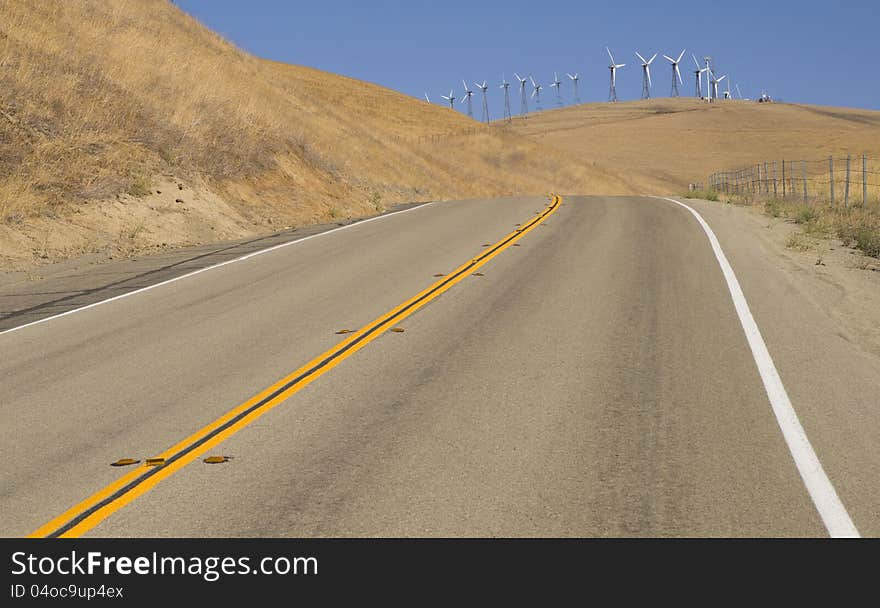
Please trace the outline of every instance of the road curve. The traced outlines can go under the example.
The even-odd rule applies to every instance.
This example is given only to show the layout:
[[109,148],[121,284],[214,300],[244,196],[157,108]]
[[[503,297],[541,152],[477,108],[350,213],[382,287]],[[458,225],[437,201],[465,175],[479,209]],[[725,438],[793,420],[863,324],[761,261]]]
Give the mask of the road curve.
[[[111,303],[0,336],[0,402],[3,408],[2,535],[27,535],[126,474],[108,464],[124,457],[156,456],[347,338],[334,332],[364,327],[520,228],[530,229],[483,266],[399,323],[404,332],[386,332],[210,451],[232,459],[214,466],[195,460],[92,526],[86,533],[99,536],[821,536],[827,534],[780,431],[719,267],[704,233],[688,211],[669,202],[646,198],[567,197],[557,211],[530,227],[548,205],[545,199],[525,198],[438,203],[267,253]],[[841,493],[843,504],[865,505],[873,488]],[[863,517],[855,522],[863,532],[876,533],[879,522]],[[821,460],[824,430],[806,419],[808,435],[818,434]],[[851,473],[836,466],[827,471],[832,482]],[[860,451],[851,462],[872,457]]]

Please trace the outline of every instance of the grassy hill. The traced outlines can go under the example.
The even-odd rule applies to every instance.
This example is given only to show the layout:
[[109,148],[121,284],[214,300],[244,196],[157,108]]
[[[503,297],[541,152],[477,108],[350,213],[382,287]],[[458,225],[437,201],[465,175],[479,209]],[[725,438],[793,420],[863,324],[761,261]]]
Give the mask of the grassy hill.
[[525,120],[513,120],[514,131],[557,149],[585,164],[594,163],[619,176],[640,192],[681,194],[691,182],[703,181],[712,172],[749,165],[766,160],[798,159],[817,160],[829,155],[863,154],[880,158],[880,112],[873,111],[788,104],[765,104],[736,100],[723,100],[711,105],[693,98],[668,98],[618,103],[591,103],[533,114]]
[[[278,227],[369,214],[393,202],[528,193],[543,194],[553,190],[597,192],[627,188],[597,168],[585,167],[534,141],[519,141],[507,133],[488,130],[461,114],[377,86],[307,68],[266,61],[242,52],[165,0],[67,0],[60,2],[0,1],[0,260],[6,267],[107,250],[126,252],[250,235]],[[466,131],[468,146],[451,151]]]

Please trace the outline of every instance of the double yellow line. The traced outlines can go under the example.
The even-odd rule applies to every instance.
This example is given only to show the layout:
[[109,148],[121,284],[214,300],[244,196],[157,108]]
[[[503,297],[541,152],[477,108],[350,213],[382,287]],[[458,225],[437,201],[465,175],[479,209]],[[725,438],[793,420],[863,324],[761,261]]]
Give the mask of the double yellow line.
[[481,267],[537,226],[558,209],[563,199],[557,195],[551,198],[551,203],[538,215],[432,285],[355,332],[346,339],[219,418],[155,457],[164,460],[164,464],[157,466],[142,465],[82,501],[34,531],[29,537],[78,537],[203,454],[244,428],[378,337],[392,326],[415,312]]

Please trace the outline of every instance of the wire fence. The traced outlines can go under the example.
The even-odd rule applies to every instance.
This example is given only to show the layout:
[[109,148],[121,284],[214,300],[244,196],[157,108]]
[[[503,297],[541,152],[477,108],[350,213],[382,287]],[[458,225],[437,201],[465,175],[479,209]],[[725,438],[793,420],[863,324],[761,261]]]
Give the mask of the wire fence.
[[820,160],[795,160],[787,159],[767,160],[747,167],[717,172],[710,175],[705,184],[699,183],[691,184],[691,190],[710,190],[715,192],[748,197],[801,201],[805,204],[826,204],[835,207],[867,206],[871,204],[880,204],[880,158],[863,154],[855,155],[849,154],[845,156],[830,156]]

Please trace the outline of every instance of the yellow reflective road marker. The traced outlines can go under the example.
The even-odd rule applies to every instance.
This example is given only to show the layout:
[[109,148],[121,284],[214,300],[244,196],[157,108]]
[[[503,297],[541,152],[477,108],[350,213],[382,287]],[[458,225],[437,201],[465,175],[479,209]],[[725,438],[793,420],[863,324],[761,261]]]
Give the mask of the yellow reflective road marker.
[[208,425],[143,464],[45,524],[33,532],[29,537],[76,537],[80,536],[181,468],[217,446],[237,432],[247,426],[403,320],[474,272],[537,226],[558,209],[562,201],[561,196],[555,195],[548,206],[534,218],[500,240],[476,257],[470,260],[414,296],[350,335],[338,344]]

